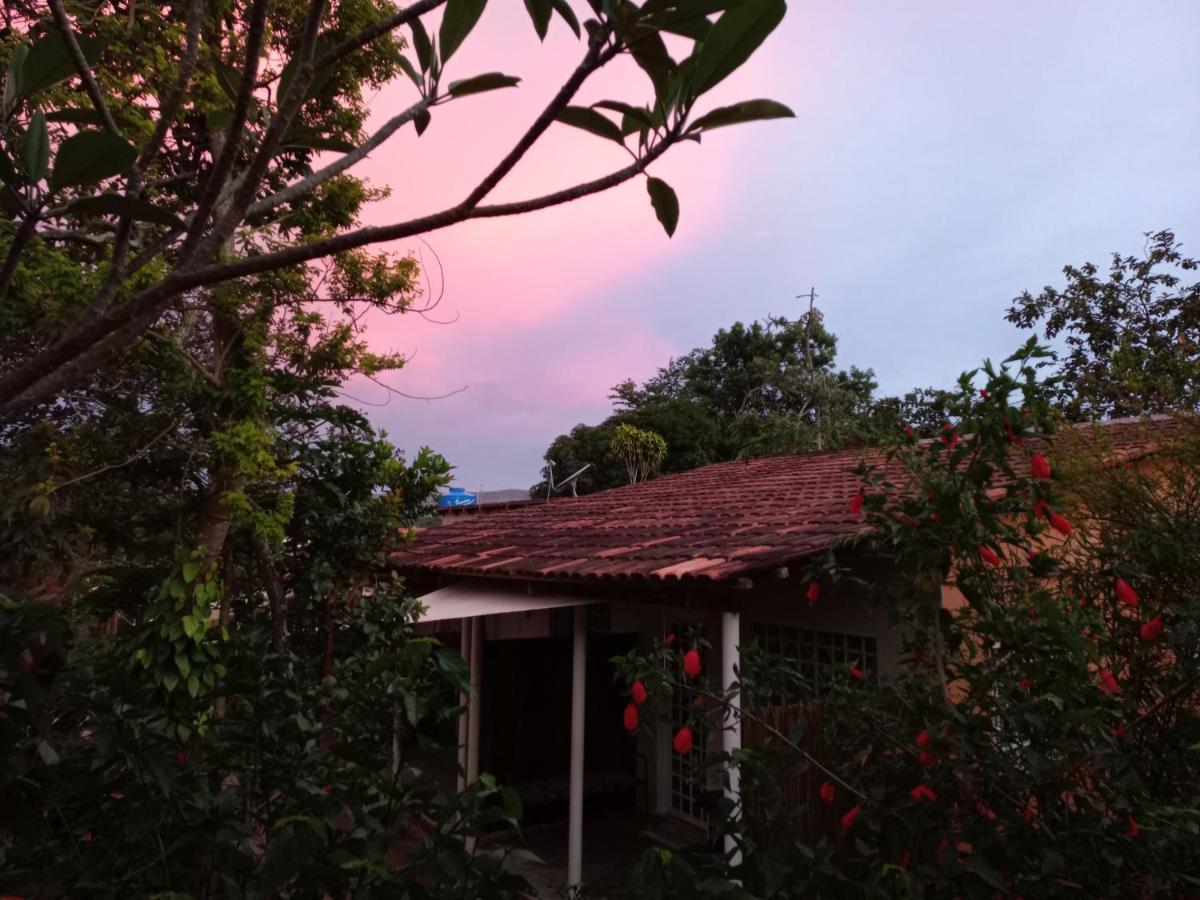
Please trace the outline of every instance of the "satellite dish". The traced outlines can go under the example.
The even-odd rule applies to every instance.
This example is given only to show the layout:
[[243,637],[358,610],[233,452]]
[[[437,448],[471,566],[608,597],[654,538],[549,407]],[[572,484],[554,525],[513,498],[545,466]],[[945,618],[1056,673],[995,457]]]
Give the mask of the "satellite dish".
[[554,478],[554,461],[547,461],[547,465],[543,470],[547,483],[547,502],[550,498],[552,493],[560,493],[570,486],[572,496],[577,496],[577,482],[580,477],[592,464],[586,464],[577,471],[560,482],[556,484]]

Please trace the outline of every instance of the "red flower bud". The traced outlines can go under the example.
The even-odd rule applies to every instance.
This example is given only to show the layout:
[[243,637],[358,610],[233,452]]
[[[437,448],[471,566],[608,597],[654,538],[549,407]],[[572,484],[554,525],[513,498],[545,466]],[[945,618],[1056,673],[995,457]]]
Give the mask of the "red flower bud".
[[1136,821],[1133,816],[1128,816],[1129,829],[1125,833],[1125,837],[1136,838],[1139,836],[1139,829]]
[[332,793],[333,789],[332,785],[328,784],[324,784],[321,789],[322,793],[328,794]]
[[937,794],[930,788],[923,784],[919,784],[910,791],[910,795],[915,802],[920,803],[926,801],[937,801]]
[[186,751],[181,750],[176,753],[175,760],[177,764],[181,766],[186,764],[188,756]]
[[864,494],[860,491],[852,497],[849,508],[851,513],[857,515],[861,513],[864,501]]
[[675,643],[676,639],[676,636],[673,632],[666,637],[665,641],[665,645],[669,647]]
[[989,394],[988,389],[984,388],[980,390],[980,395],[981,399],[985,400],[989,399]]
[[1135,608],[1139,605],[1140,599],[1137,593],[1128,582],[1118,576],[1115,586],[1115,592],[1118,599],[1123,605]]
[[673,748],[676,753],[682,756],[690,753],[693,747],[693,736],[691,730],[686,727],[682,727],[675,735],[673,741]]
[[855,823],[861,812],[861,806],[856,805],[844,814],[841,820],[841,827],[843,831],[849,830]]
[[638,728],[639,720],[639,716],[637,706],[631,703],[625,707],[623,721],[625,729],[630,732],[634,732]]
[[1032,682],[1029,676],[1026,675],[1021,678],[1017,686],[1022,690],[1028,690],[1032,687]]
[[1073,526],[1068,519],[1057,513],[1051,513],[1049,516],[1049,521],[1052,528],[1064,536],[1070,535],[1073,530]]
[[1025,824],[1031,824],[1037,816],[1037,811],[1031,800],[1025,806],[1022,814]]
[[833,784],[829,782],[824,782],[819,789],[819,795],[821,800],[826,804],[832,804],[836,796],[836,790]]
[[996,820],[996,813],[980,800],[976,802],[976,811],[983,818],[991,820]]
[[922,750],[918,755],[920,764],[925,767],[930,767],[937,764],[938,758],[936,755],[928,751]]
[[631,698],[635,704],[639,705],[645,702],[648,696],[647,690],[641,680],[636,680],[631,687]]
[[693,649],[686,652],[683,658],[683,666],[685,674],[690,677],[695,677],[699,675],[701,671],[701,657],[697,650]]
[[1120,686],[1110,671],[1106,670],[1100,670],[1099,675],[1100,683],[1099,688],[1102,693],[1109,696],[1114,695],[1120,692]]
[[1030,456],[1030,466],[1032,474],[1037,478],[1044,479],[1051,477],[1051,467],[1046,457],[1039,453],[1035,453]]
[[1123,738],[1126,734],[1126,723],[1121,720],[1116,727],[1111,730],[1112,737]]
[[1002,565],[1001,559],[995,551],[988,547],[979,547],[979,554],[983,562],[992,567],[998,567]]
[[1049,505],[1046,501],[1038,499],[1040,500],[1035,501],[1033,508],[1034,514],[1039,517],[1048,518],[1050,513]]
[[914,432],[912,426],[907,426],[905,429],[905,434],[906,438],[911,439],[914,437]]
[[820,584],[816,581],[811,581],[807,589],[806,596],[810,606],[811,605],[815,604],[820,594]]
[[915,740],[916,745],[920,747],[927,747],[930,743],[930,739],[928,733],[924,728],[918,734]]
[[906,849],[902,853],[899,865],[901,869],[907,871],[911,862],[912,853]]
[[1152,641],[1159,637],[1164,627],[1161,617],[1154,617],[1143,625],[1140,630],[1140,636],[1143,641]]
[[854,679],[860,681],[865,679],[865,674],[860,670],[856,667],[852,667],[849,671],[850,676]]

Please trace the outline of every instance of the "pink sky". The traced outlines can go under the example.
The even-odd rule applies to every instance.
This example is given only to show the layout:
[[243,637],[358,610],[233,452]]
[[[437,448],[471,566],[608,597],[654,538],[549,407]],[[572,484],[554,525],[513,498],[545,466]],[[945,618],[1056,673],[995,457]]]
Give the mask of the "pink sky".
[[[466,386],[464,393],[431,404],[399,400],[363,408],[409,452],[427,443],[456,463],[464,487],[525,487],[537,480],[542,452],[555,435],[608,414],[607,388],[626,377],[641,378],[733,321],[798,310],[792,297],[816,283],[845,365],[872,366],[889,392],[948,380],[986,355],[1005,356],[1017,339],[1001,319],[1004,306],[1020,290],[1052,282],[1063,264],[1139,249],[1141,231],[1169,226],[1198,242],[1196,157],[1200,142],[1195,92],[1200,86],[1200,65],[1185,36],[1200,33],[1200,8],[1185,1],[1042,3],[1015,1],[998,9],[926,1],[907,4],[796,4],[757,56],[713,92],[711,105],[766,95],[790,105],[798,118],[723,129],[671,152],[652,169],[676,188],[682,209],[678,232],[669,241],[654,217],[641,179],[573,204],[513,219],[471,223],[425,236],[444,266],[445,296],[435,316],[457,321],[442,327],[411,316],[374,325],[372,344],[417,354],[390,382],[410,394],[435,395]],[[369,212],[372,223],[404,220],[457,202],[511,145],[574,66],[584,48],[557,18],[540,46],[519,0],[496,0],[451,63],[447,81],[497,69],[524,79],[518,88],[464,99],[437,110],[424,137],[405,129],[357,170],[393,193]],[[610,142],[557,124],[492,196],[494,200],[516,199],[567,186],[624,165],[628,158]],[[587,85],[576,102],[650,99],[650,85],[632,63],[621,59]],[[413,102],[412,88],[402,79],[373,99],[380,120]],[[346,392],[375,404],[388,400],[382,388],[356,382]],[[413,240],[391,249],[423,252],[436,291],[438,274],[427,249]]]

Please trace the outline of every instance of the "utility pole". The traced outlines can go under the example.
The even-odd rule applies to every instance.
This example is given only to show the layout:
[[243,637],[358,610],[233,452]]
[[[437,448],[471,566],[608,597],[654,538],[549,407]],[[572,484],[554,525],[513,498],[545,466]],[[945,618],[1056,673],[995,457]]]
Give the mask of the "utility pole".
[[818,451],[823,450],[823,439],[821,427],[821,411],[815,395],[815,373],[812,355],[812,328],[814,317],[816,293],[814,285],[807,294],[797,295],[795,299],[809,298],[809,306],[806,318],[804,335],[805,343],[805,356],[808,372],[809,398],[814,410],[814,422],[816,430],[816,447]]

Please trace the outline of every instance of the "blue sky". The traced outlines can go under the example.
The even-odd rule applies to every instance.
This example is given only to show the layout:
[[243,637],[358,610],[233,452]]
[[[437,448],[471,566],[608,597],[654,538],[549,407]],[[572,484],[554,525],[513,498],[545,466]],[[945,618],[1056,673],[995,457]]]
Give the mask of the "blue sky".
[[[791,105],[798,118],[720,131],[658,168],[679,192],[683,216],[675,239],[667,240],[652,217],[641,184],[528,220],[475,224],[427,237],[444,267],[446,291],[439,313],[458,319],[443,327],[409,316],[374,338],[381,346],[417,352],[394,384],[412,394],[433,394],[468,386],[454,397],[429,403],[396,399],[364,409],[402,448],[432,445],[458,467],[459,483],[470,488],[525,487],[538,479],[542,452],[555,435],[608,414],[607,387],[625,377],[641,378],[732,322],[802,309],[793,297],[815,284],[829,326],[840,338],[839,363],[874,368],[884,393],[946,383],[986,357],[1003,358],[1023,339],[1002,316],[1020,290],[1061,283],[1061,266],[1141,249],[1143,232],[1172,227],[1191,252],[1200,255],[1200,53],[1200,4],[1192,2],[1002,3],[792,3],[786,19],[755,59],[721,86],[717,102],[767,95]],[[524,122],[579,48],[561,29],[540,49],[531,36],[518,2],[488,11],[464,56],[485,66],[493,53],[526,81],[509,101],[514,122]],[[528,164],[516,188],[602,172],[611,159],[590,157],[595,138],[561,135]],[[409,148],[426,179],[450,152],[476,143],[466,114]],[[403,195],[407,184],[390,161],[379,161],[371,174]],[[350,386],[355,395],[382,403],[363,386]]]

